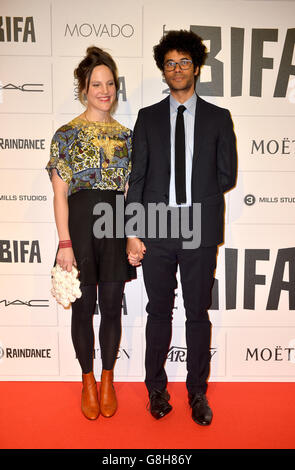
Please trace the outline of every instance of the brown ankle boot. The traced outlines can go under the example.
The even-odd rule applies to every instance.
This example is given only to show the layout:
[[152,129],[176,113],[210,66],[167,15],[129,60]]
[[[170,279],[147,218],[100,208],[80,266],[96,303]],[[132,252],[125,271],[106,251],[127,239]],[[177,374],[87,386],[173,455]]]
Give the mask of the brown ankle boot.
[[113,384],[113,370],[105,370],[103,369],[101,377],[100,400],[100,406],[101,414],[105,417],[111,417],[116,411],[117,407],[117,403],[115,391]]
[[82,394],[81,407],[82,411],[86,418],[91,420],[95,420],[98,416],[100,411],[99,408],[98,396],[97,387],[93,372],[90,372],[86,374],[82,374],[83,385]]

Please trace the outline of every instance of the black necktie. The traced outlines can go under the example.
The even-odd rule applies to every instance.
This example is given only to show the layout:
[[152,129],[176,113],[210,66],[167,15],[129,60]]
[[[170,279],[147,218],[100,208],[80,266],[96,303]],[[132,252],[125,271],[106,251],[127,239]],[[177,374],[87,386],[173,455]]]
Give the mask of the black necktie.
[[178,112],[176,121],[175,136],[175,178],[176,200],[177,204],[186,203],[186,194],[185,161],[185,138],[184,123],[183,112],[187,109],[181,104],[178,108]]

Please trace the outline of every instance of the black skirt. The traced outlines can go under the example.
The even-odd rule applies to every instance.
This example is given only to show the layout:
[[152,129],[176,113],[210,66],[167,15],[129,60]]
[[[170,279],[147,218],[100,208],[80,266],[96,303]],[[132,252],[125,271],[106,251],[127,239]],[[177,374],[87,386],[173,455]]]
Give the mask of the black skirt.
[[[96,284],[100,281],[128,281],[136,278],[136,268],[129,264],[126,252],[126,240],[123,229],[124,227],[124,212],[116,215],[116,211],[124,209],[124,196],[122,192],[107,190],[83,189],[74,194],[70,195],[68,199],[69,213],[69,228],[73,249],[77,264],[81,285],[85,285]],[[100,209],[107,206],[108,211],[101,211],[100,215],[93,214],[93,210],[97,203],[107,203],[96,207]],[[115,223],[118,218],[121,222],[121,230],[119,230],[120,237]],[[113,227],[112,233],[110,234],[110,227]],[[117,203],[120,198],[120,204]]]

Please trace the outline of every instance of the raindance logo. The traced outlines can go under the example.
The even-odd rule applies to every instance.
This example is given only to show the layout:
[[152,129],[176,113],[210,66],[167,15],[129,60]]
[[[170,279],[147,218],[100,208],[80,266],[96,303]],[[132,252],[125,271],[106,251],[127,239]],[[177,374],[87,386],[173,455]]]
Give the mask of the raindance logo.
[[4,355],[7,359],[22,358],[39,358],[50,359],[51,357],[51,349],[47,349],[27,348],[14,348],[6,347],[5,349],[0,347],[0,359],[4,357]]

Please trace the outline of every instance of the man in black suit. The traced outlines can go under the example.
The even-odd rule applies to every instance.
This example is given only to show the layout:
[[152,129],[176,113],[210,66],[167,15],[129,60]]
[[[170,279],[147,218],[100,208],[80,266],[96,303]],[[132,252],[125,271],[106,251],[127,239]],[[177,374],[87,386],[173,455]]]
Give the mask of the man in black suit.
[[[164,367],[171,339],[172,325],[172,313],[177,282],[176,275],[179,266],[186,317],[185,327],[187,347],[187,376],[186,383],[193,420],[201,425],[209,425],[212,419],[212,411],[207,401],[206,394],[210,363],[211,322],[207,313],[211,303],[211,293],[216,265],[217,246],[223,242],[224,220],[224,193],[235,186],[237,162],[235,135],[229,111],[208,103],[195,94],[195,85],[200,69],[205,60],[206,50],[200,38],[192,31],[169,31],[154,48],[154,57],[170,89],[170,96],[158,103],[140,110],[134,130],[131,172],[126,204],[141,203],[147,213],[153,203],[164,203],[169,210],[166,222],[167,236],[161,236],[158,225],[154,236],[149,236],[149,229],[155,223],[145,218],[145,235],[140,238],[128,233],[127,250],[130,263],[137,266],[142,261],[144,280],[148,297],[146,334],[145,381],[149,394],[151,414],[158,420],[173,409],[169,402],[170,397],[167,391],[167,376]],[[175,220],[181,225],[183,208],[187,208],[190,228],[194,226],[197,213],[197,227],[200,232],[200,243],[185,246],[183,233],[175,236]],[[171,215],[178,211],[177,218]]]

